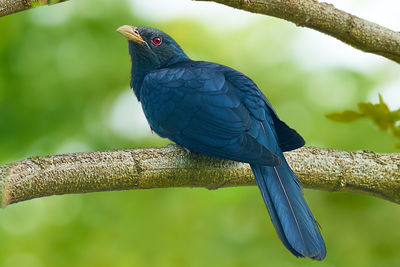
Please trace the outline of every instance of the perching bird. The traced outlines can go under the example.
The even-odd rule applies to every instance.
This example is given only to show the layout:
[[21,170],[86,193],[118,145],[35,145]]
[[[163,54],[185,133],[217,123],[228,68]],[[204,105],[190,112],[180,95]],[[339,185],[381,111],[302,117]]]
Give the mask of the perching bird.
[[305,142],[299,134],[280,120],[267,99],[252,80],[240,72],[225,66],[209,62],[191,60],[170,36],[159,30],[146,27],[136,27],[125,25],[116,30],[127,38],[132,63],[131,76],[131,85],[137,98],[141,102],[143,110],[152,130],[162,137],[167,138],[193,152],[205,154],[211,156],[249,163],[271,218],[279,237],[287,249],[297,257],[307,257],[321,261],[326,255],[326,248],[318,226],[302,194],[300,182],[288,165],[282,152],[292,150],[303,146]]

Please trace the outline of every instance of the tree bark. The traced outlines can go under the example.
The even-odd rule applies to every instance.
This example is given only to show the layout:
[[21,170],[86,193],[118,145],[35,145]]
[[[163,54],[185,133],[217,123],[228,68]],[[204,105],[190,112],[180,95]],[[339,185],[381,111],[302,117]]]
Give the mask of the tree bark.
[[256,13],[272,16],[293,22],[298,26],[310,28],[331,36],[362,51],[379,55],[394,61],[400,64],[400,33],[396,32],[372,22],[360,18],[335,8],[333,5],[315,0],[195,0],[198,1],[210,1],[219,3],[236,8]]
[[[255,185],[254,178],[248,164],[212,158],[197,154],[191,154],[173,144],[163,148],[133,149],[114,151],[79,153],[29,158],[25,160],[0,166],[0,192],[2,207],[18,202],[35,198],[59,194],[82,193],[101,191],[179,187],[204,187],[210,189],[225,187]],[[306,147],[286,153],[287,160],[306,188],[310,188],[336,192],[347,192],[358,193],[380,197],[400,204],[400,153],[394,154],[379,154],[367,151],[348,152],[321,148]]]
[[0,17],[12,14],[39,6],[44,5],[50,5],[66,1],[68,0],[0,0]]

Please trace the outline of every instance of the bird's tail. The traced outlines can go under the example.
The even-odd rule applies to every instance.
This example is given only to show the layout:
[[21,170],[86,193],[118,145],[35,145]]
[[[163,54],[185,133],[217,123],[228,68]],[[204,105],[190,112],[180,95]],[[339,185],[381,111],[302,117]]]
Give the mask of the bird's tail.
[[317,223],[312,214],[302,194],[300,182],[289,166],[284,158],[282,153],[282,164],[275,167],[259,166],[251,165],[256,181],[268,210],[271,218],[279,237],[287,249],[297,257],[309,257],[315,260],[321,260],[325,258],[326,254],[326,248]]

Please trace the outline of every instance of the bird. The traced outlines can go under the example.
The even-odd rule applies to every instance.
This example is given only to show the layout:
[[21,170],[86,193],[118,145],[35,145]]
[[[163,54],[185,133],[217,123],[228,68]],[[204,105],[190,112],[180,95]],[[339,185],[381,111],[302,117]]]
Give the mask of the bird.
[[284,246],[296,257],[310,258],[314,260],[323,260],[326,256],[326,248],[319,227],[304,198],[301,184],[284,157],[283,153],[304,146],[305,142],[301,135],[281,121],[266,97],[252,80],[241,72],[220,64],[204,61],[197,61],[190,59],[174,39],[164,32],[155,28],[124,25],[115,30],[128,40],[128,46],[131,59],[131,76],[130,85],[140,103],[152,131],[162,137],[167,138],[191,152],[250,164],[251,168],[275,229]]

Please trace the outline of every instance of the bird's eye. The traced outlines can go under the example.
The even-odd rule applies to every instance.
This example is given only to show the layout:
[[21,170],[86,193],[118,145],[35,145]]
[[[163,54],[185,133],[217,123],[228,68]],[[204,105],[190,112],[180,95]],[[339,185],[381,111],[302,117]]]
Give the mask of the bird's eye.
[[152,40],[153,44],[158,46],[159,45],[160,45],[162,41],[160,37],[154,37]]

